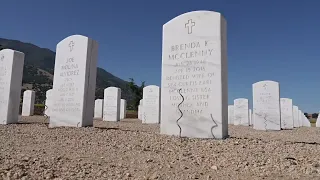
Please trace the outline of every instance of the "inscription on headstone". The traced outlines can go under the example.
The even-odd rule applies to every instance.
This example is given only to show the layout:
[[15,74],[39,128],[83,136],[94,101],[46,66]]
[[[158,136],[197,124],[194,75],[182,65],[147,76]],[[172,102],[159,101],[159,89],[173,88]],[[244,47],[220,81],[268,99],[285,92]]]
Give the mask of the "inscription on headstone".
[[87,37],[79,35],[74,35],[66,38],[58,43],[56,52],[53,87],[53,107],[51,108],[50,127],[68,126],[76,127],[93,126],[93,121],[95,94],[96,78],[97,64],[98,46],[97,42]]
[[160,121],[160,88],[157,86],[153,85],[149,85],[149,86],[144,87],[143,92],[143,98],[144,116],[142,122],[145,123],[159,123]]
[[253,86],[253,105],[254,129],[261,130],[280,130],[280,100],[279,83],[274,81],[259,81],[261,82],[254,83]]
[[20,52],[9,49],[4,49],[0,51],[0,124],[4,124],[17,123],[19,115],[20,98],[22,79],[23,74],[24,58],[24,54]]
[[205,138],[225,138],[228,134],[228,107],[227,100],[228,96],[227,79],[227,57],[226,34],[226,22],[220,13],[209,11],[196,11],[183,14],[166,23],[163,27],[162,73],[161,92],[161,134],[176,135],[184,137]]
[[249,126],[249,108],[248,99],[243,98],[239,98],[234,100],[234,125],[238,125]]
[[286,98],[280,98],[281,116],[281,128],[284,129],[293,129],[294,125],[293,114],[293,108],[292,99]]
[[121,93],[121,89],[116,87],[109,87],[104,90],[104,97],[103,116],[103,121],[119,121],[120,119],[120,103]]

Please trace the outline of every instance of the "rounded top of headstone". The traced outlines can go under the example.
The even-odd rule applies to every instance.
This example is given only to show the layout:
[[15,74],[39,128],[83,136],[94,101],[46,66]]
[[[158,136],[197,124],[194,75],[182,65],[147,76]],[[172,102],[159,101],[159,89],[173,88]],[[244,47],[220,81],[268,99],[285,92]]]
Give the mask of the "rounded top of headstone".
[[63,43],[67,41],[68,41],[68,44],[70,40],[79,39],[90,39],[88,37],[81,35],[72,35],[70,36],[69,36],[60,41],[57,45],[58,47],[59,45],[59,44]]
[[22,52],[10,49],[6,49],[8,48],[0,50],[1,53],[10,53],[8,52],[13,53],[19,53],[24,55],[24,53]]
[[118,87],[117,87],[110,86],[110,87],[105,88],[107,89],[118,89]]
[[289,101],[293,99],[289,98],[280,98],[280,100],[288,100]]
[[105,91],[119,91],[121,89],[117,87],[108,87],[103,90]]
[[50,89],[46,91],[46,95],[50,95],[54,92],[52,91],[54,90]]
[[260,81],[253,84],[253,85],[266,84],[264,83],[273,84],[280,84],[278,82],[270,80],[262,80],[264,81]]
[[159,93],[160,91],[160,87],[155,85],[151,85],[147,86],[143,88],[143,92],[144,94],[147,93]]
[[10,49],[2,49],[0,52],[14,52],[14,50]]
[[188,16],[193,15],[197,17],[198,15],[198,18],[200,14],[203,15],[208,15],[221,16],[223,19],[223,15],[222,17],[221,13],[213,11],[203,10],[200,10],[196,11],[192,11],[184,13],[178,16],[177,16],[169,21],[162,26],[164,26],[177,19],[183,18],[184,16]]
[[233,101],[248,101],[248,99],[246,98],[238,98]]
[[147,86],[143,87],[145,88],[161,88],[159,86],[153,85],[149,85]]

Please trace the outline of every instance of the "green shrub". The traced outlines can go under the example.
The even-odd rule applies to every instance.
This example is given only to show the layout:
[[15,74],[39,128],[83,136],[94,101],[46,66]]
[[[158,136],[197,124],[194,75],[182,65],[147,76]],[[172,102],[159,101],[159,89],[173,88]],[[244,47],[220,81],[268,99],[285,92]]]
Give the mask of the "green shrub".
[[43,108],[46,106],[43,104],[36,104],[33,106]]
[[311,120],[310,118],[310,123],[316,123],[317,119],[313,118]]

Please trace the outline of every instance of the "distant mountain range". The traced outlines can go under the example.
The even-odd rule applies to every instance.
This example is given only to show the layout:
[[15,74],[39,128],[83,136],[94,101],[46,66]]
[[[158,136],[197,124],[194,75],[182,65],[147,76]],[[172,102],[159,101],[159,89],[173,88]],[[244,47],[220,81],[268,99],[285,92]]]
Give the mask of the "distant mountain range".
[[[45,94],[47,90],[52,88],[55,59],[55,52],[45,48],[41,48],[35,45],[14,40],[4,39],[0,38],[0,44],[2,48],[6,48],[16,50],[25,53],[25,61],[23,75],[23,89],[31,89],[36,91],[36,103],[40,104],[44,102],[45,98]],[[104,89],[108,87],[113,86],[121,88],[122,93],[122,98],[127,100],[127,104],[130,106],[134,95],[127,86],[128,82],[117,77],[108,72],[103,69],[98,67],[97,69],[96,90],[96,98],[100,98],[103,99],[103,95]]]

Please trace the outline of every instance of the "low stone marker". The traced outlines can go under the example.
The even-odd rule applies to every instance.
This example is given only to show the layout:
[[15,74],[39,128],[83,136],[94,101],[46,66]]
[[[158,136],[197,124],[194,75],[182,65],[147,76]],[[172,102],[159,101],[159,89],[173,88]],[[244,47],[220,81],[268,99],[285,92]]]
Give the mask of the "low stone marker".
[[26,90],[25,92],[24,90],[23,99],[22,112],[22,116],[30,116],[34,115],[34,111],[35,95],[35,91],[30,90]]

